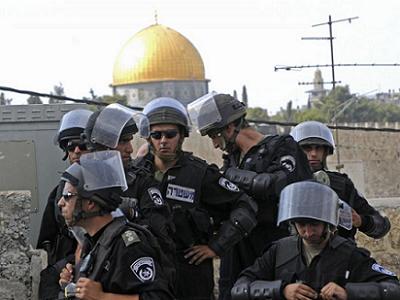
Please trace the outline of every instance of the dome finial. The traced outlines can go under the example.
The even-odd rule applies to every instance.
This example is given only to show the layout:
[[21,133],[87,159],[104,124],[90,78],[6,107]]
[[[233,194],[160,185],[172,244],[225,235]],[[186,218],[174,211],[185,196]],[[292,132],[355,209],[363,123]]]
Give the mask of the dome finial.
[[158,14],[156,9],[154,12],[155,24],[158,25]]

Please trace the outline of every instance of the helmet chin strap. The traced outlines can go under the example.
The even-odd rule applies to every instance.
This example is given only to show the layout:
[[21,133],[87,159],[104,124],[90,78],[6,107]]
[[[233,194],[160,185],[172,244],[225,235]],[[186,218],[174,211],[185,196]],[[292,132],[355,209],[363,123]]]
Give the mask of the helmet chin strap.
[[224,133],[223,132],[222,136],[224,144],[224,149],[222,150],[229,152],[227,153],[232,153],[236,150],[237,146],[235,142],[237,137],[239,133],[243,122],[243,118],[241,118],[239,124],[235,126],[234,131],[231,137],[229,138],[228,139]]
[[75,208],[72,217],[72,221],[69,225],[69,227],[75,226],[81,220],[88,219],[97,216],[101,216],[105,214],[106,213],[105,211],[101,209],[97,211],[89,212],[87,212],[83,211],[82,206],[82,198],[78,198],[76,202]]

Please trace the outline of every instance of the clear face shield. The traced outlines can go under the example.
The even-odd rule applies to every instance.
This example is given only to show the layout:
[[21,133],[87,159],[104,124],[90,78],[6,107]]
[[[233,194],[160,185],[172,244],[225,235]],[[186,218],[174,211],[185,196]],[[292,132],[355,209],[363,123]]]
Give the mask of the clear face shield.
[[209,129],[211,129],[216,125],[222,121],[222,117],[220,113],[214,98],[214,96],[218,94],[214,91],[201,97],[196,100],[188,105],[187,108],[189,115],[191,121],[194,127],[196,127],[199,132],[205,132]]
[[70,111],[63,116],[60,122],[60,126],[56,135],[54,138],[54,144],[58,144],[58,140],[61,132],[73,128],[80,128],[85,129],[87,123],[89,118],[93,112],[85,109],[78,109]]
[[123,192],[127,189],[127,184],[121,156],[119,151],[111,150],[106,151],[99,151],[85,154],[81,156],[80,165],[84,184],[83,185],[84,191],[94,191],[109,188],[120,187]]
[[331,132],[327,126],[319,122],[315,121],[307,121],[301,123],[294,127],[290,133],[294,140],[298,142],[302,141],[306,139],[315,138],[321,139],[325,141],[330,144],[334,149],[335,143]]
[[130,119],[133,119],[138,129],[139,133],[142,137],[147,138],[150,132],[148,118],[142,113],[140,113],[117,103],[113,103],[103,109],[97,118],[90,138],[91,142],[100,144],[113,149],[117,147],[121,133],[124,127]]
[[307,181],[293,183],[287,186],[281,191],[278,218],[278,225],[283,222],[298,219],[312,219],[330,224],[336,227],[339,226],[343,227],[349,230],[352,228],[351,219],[351,207],[344,205],[335,192],[329,187],[320,183]]

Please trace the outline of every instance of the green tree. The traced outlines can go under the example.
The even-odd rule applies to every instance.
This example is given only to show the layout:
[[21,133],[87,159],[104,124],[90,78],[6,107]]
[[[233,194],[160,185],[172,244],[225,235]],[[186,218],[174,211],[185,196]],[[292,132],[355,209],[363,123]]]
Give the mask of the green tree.
[[[53,91],[49,93],[51,94],[49,95],[64,96],[65,96],[65,93],[64,88],[61,82],[60,81],[59,85],[54,85],[53,87]],[[50,104],[59,103],[65,103],[65,100],[61,100],[56,98],[51,97],[49,98],[49,102]]]
[[247,119],[258,120],[265,120],[265,121],[269,120],[268,112],[267,109],[262,108],[260,107],[256,107],[252,108],[248,107],[246,111],[246,117]]
[[10,98],[6,98],[4,93],[2,93],[4,92],[0,93],[0,105],[10,105],[12,101],[12,99]]
[[242,102],[246,105],[244,106],[248,107],[248,100],[247,89],[245,85],[243,85],[242,92]]
[[39,96],[35,96],[31,95],[27,100],[27,103],[30,104],[42,104],[42,101]]
[[118,103],[123,105],[127,105],[127,97],[124,95],[122,95],[116,94],[111,96],[109,95],[104,95],[100,97],[101,102],[104,102],[109,104],[114,103]]

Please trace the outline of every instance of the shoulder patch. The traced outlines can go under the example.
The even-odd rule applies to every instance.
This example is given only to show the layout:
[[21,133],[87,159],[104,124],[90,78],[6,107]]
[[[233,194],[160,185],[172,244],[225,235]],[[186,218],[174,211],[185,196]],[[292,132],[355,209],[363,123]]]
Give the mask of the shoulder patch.
[[154,203],[154,204],[159,206],[164,205],[164,201],[160,191],[158,188],[152,187],[148,189],[148,194],[149,192],[150,197]]
[[225,189],[230,191],[233,192],[238,192],[240,191],[237,185],[227,179],[223,177],[220,177],[219,181],[219,185]]
[[149,257],[142,257],[138,259],[133,263],[132,263],[130,267],[135,276],[142,282],[149,282],[154,281],[155,276],[155,272],[156,272],[154,263],[153,258]]
[[137,243],[141,241],[139,237],[135,231],[131,230],[126,230],[121,236],[124,242],[126,247],[130,246],[132,244]]
[[376,263],[374,263],[371,268],[375,271],[386,275],[392,276],[396,276],[397,275],[393,272],[384,268],[384,267]]
[[296,166],[296,162],[293,156],[289,155],[285,155],[280,158],[280,164],[284,167],[290,172],[293,172],[295,170]]

